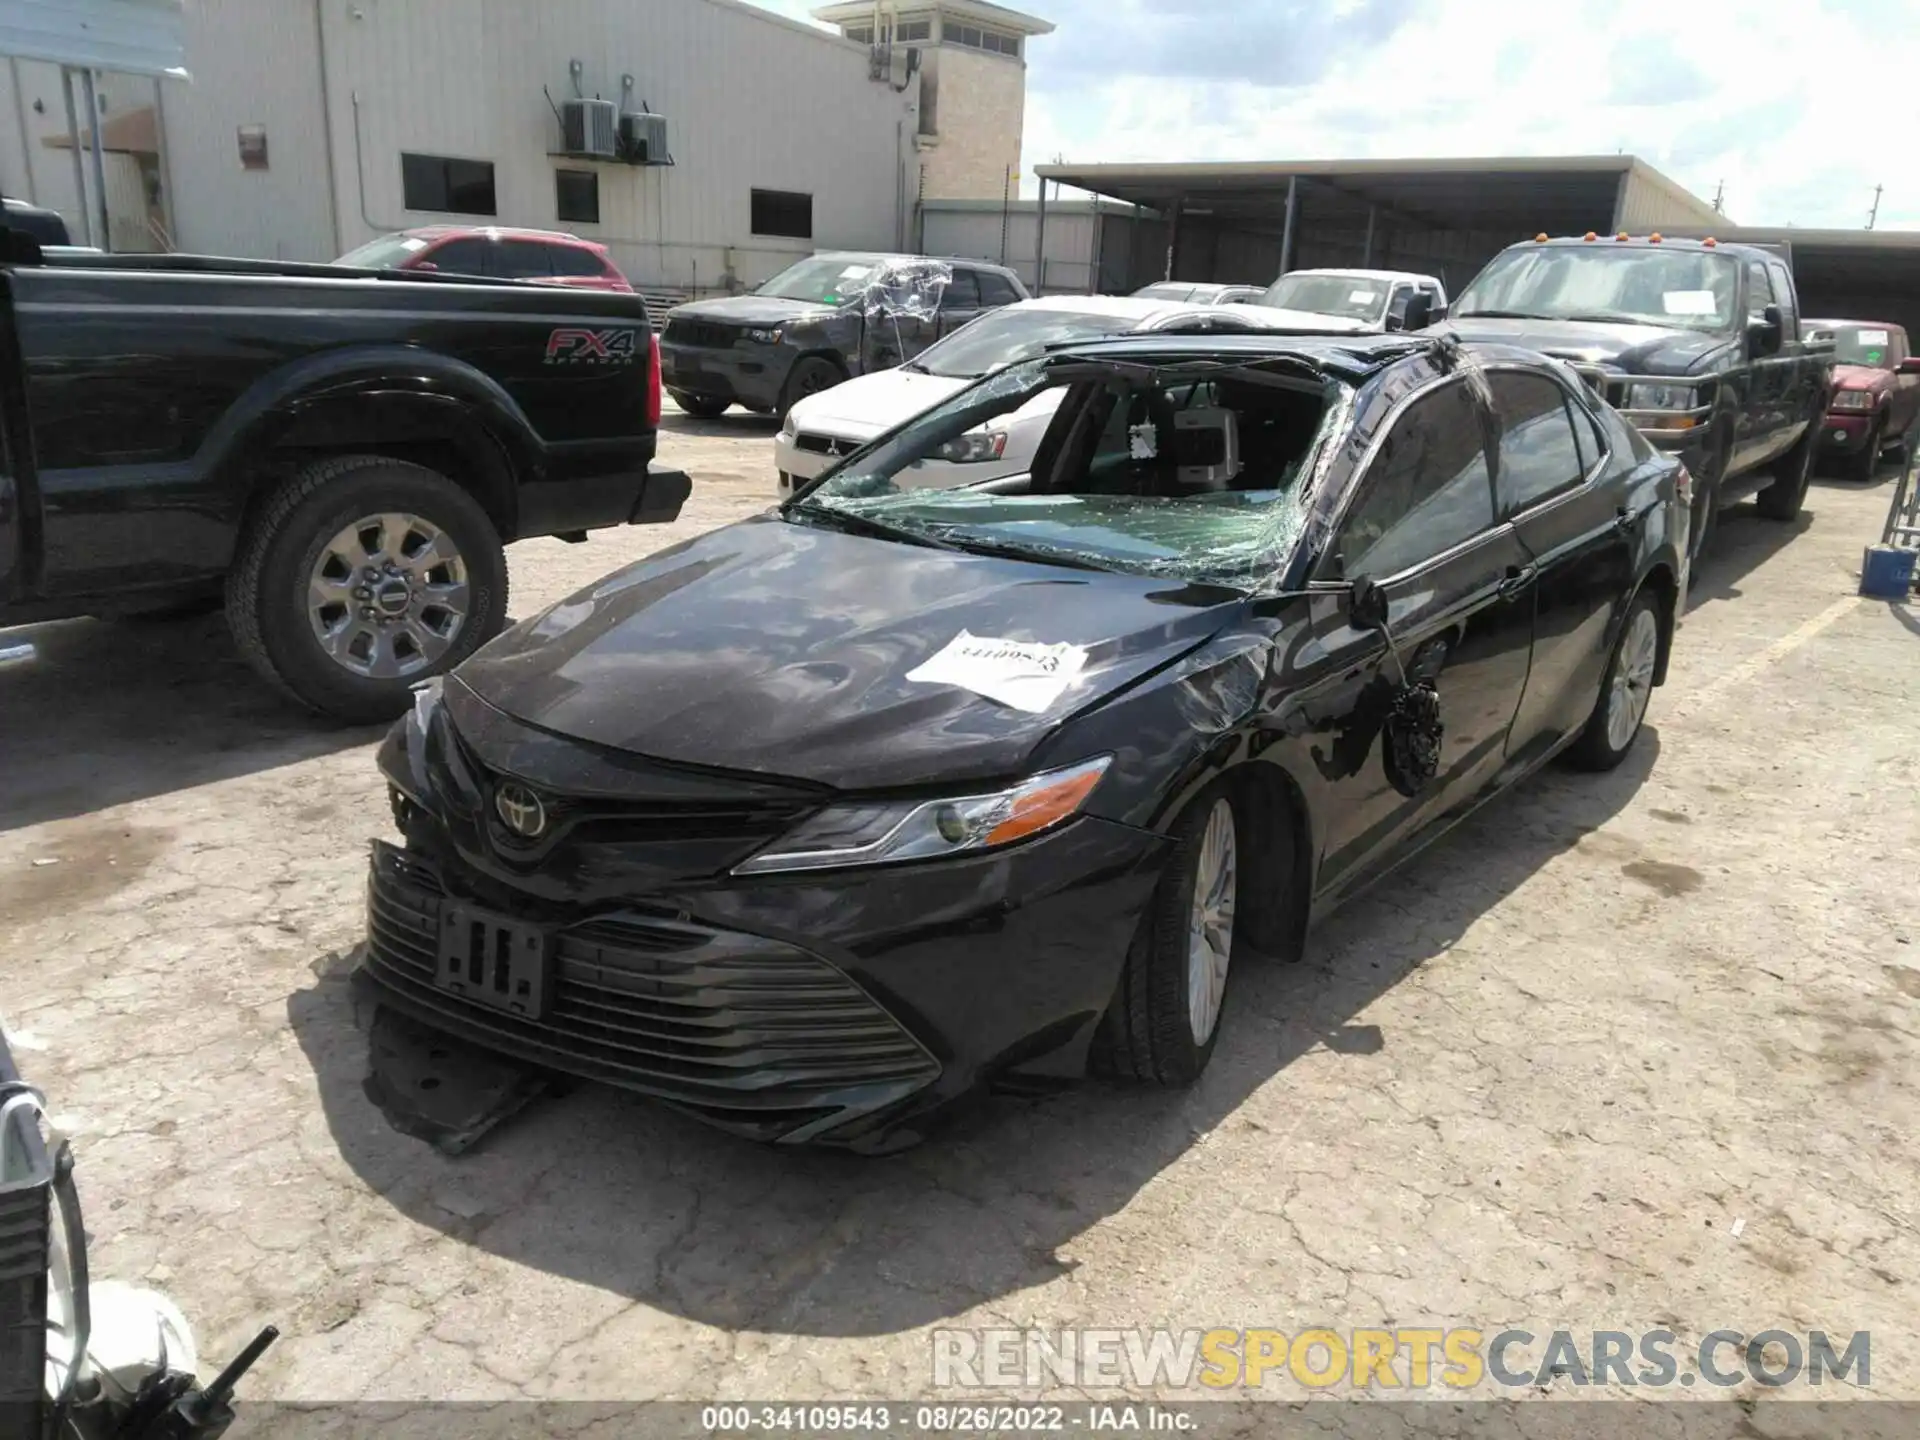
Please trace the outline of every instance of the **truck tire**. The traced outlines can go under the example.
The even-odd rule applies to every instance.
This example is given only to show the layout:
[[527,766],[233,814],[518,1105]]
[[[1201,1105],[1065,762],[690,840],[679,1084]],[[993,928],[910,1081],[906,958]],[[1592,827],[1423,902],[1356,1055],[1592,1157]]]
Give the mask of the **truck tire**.
[[357,725],[391,719],[406,711],[413,686],[458,664],[504,626],[508,581],[503,546],[495,527],[479,503],[447,477],[424,467],[380,456],[354,455],[317,460],[268,495],[243,533],[227,583],[227,616],[238,648],[260,674],[310,710]]
[[689,416],[699,419],[714,419],[724,414],[731,404],[729,400],[718,397],[699,395],[677,390],[668,392],[676,406]]
[[778,411],[782,421],[796,403],[809,396],[834,387],[847,378],[844,372],[833,361],[820,356],[809,356],[801,359],[793,367],[784,386]]
[[1756,510],[1761,517],[1777,522],[1792,521],[1800,514],[1810,482],[1814,455],[1821,431],[1817,423],[1810,423],[1800,440],[1787,452],[1772,464],[1773,482],[1756,494]]
[[1846,479],[1857,482],[1870,482],[1874,477],[1884,439],[1885,416],[1877,416],[1869,433],[1866,443],[1858,453],[1847,457],[1843,469],[1843,474]]

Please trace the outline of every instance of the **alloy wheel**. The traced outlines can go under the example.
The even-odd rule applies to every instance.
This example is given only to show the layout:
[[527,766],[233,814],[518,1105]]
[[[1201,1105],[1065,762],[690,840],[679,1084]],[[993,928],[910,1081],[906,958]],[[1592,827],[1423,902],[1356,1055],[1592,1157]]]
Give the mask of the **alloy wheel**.
[[1616,751],[1624,750],[1636,735],[1649,705],[1658,651],[1658,623],[1652,609],[1643,606],[1635,611],[1617,654],[1612,675],[1607,717],[1607,737],[1609,745]]
[[1232,952],[1237,881],[1237,857],[1234,818],[1231,804],[1224,798],[1216,801],[1208,817],[1196,863],[1189,926],[1188,965],[1188,1015],[1195,1045],[1205,1045],[1217,1025]]
[[428,670],[448,653],[465,623],[470,603],[467,566],[456,545],[441,528],[416,514],[390,513],[365,516],[342,529],[323,547],[312,568],[308,585],[308,616],[316,639],[335,662],[355,674],[376,679],[402,678]]

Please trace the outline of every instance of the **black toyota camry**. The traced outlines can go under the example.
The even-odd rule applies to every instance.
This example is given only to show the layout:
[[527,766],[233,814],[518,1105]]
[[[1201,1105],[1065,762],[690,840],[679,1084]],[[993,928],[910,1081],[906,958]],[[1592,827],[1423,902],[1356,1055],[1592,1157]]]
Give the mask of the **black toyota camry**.
[[[380,753],[406,846],[374,846],[365,997],[523,1062],[635,1088],[751,1137],[882,1150],[912,1139],[939,1106],[982,1085],[1054,1083],[1093,1069],[1165,1085],[1189,1082],[1209,1063],[1238,961],[1298,952],[1310,921],[1557,754],[1605,770],[1628,753],[1666,668],[1685,572],[1689,480],[1555,360],[1439,338],[1143,337],[1081,344],[995,373],[870,445],[779,508],[653,555],[519,624],[418,698]],[[968,440],[1036,407],[1052,415],[1029,472],[967,486],[953,455],[993,450]]]

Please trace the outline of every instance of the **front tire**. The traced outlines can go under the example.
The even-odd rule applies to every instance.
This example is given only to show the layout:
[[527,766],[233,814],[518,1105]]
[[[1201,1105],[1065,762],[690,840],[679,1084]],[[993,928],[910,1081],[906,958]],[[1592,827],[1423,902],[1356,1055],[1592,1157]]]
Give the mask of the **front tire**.
[[717,418],[724,414],[730,406],[731,401],[719,397],[698,395],[673,389],[669,394],[678,408],[693,418],[709,420]]
[[1794,447],[1773,464],[1774,482],[1756,494],[1757,513],[1765,519],[1782,522],[1795,520],[1801,512],[1810,483],[1814,453],[1821,432],[1817,424],[1810,424]]
[[1172,853],[1125,962],[1118,990],[1103,1019],[1099,1041],[1103,1068],[1118,1076],[1170,1087],[1190,1085],[1207,1067],[1217,1039],[1234,946],[1242,851],[1239,819],[1231,798],[1214,789],[1189,808],[1174,827]]
[[1579,768],[1596,772],[1610,771],[1623,763],[1643,727],[1658,666],[1661,626],[1655,596],[1643,589],[1633,600],[1610,660],[1600,695],[1578,740],[1567,753],[1571,762]]
[[1857,454],[1847,457],[1843,473],[1848,480],[1861,483],[1870,482],[1874,477],[1884,440],[1884,416],[1875,420],[1864,447]]
[[831,361],[819,356],[801,358],[793,367],[784,386],[778,412],[782,420],[800,400],[834,387],[846,379],[844,372]]
[[310,710],[356,725],[389,720],[406,711],[413,686],[458,664],[501,630],[506,620],[507,578],[503,545],[480,503],[448,478],[422,466],[364,454],[321,460],[306,467],[270,494],[244,533],[227,582],[227,617],[239,649],[261,675]]

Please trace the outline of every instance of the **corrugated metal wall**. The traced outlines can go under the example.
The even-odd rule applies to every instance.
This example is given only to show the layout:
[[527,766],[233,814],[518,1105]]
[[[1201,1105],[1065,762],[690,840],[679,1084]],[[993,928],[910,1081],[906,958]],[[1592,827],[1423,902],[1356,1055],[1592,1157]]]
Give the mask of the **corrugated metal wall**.
[[[727,273],[752,285],[815,248],[890,248],[899,241],[911,196],[905,181],[918,97],[870,80],[866,49],[723,0],[571,0],[537,5],[524,0],[321,0],[343,244],[353,245],[379,231],[446,218],[403,209],[400,158],[402,150],[494,161],[501,223],[556,227],[554,170],[582,163],[554,160],[559,128],[541,87],[559,100],[574,93],[568,62],[581,60],[583,93],[620,100],[623,73],[636,79],[628,104],[667,116],[673,167],[588,166],[599,174],[601,224],[563,226],[605,241],[637,286],[715,288]],[[755,187],[813,194],[813,240],[751,236],[750,191]],[[305,0],[265,0],[298,12]]]
[[1624,178],[1613,222],[1614,229],[1639,235],[1669,226],[1730,224],[1708,204],[1676,184],[1637,164]]
[[[313,0],[188,0],[188,44],[191,84],[162,83],[161,103],[176,248],[196,253],[310,261],[330,260],[342,251],[331,199],[317,22]],[[241,166],[239,127],[259,124],[267,130],[268,168],[252,171]]]
[[1018,201],[1005,215],[1003,251],[1003,218],[1001,206],[987,202],[943,202],[933,199],[924,204],[922,219],[923,248],[930,254],[980,259],[1009,265],[1034,293],[1089,293],[1096,217],[1086,202],[1049,204],[1046,225],[1046,268],[1044,284],[1037,283],[1036,256],[1038,217],[1034,201]]

